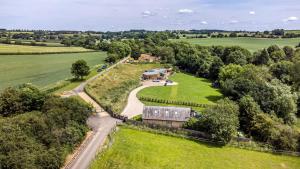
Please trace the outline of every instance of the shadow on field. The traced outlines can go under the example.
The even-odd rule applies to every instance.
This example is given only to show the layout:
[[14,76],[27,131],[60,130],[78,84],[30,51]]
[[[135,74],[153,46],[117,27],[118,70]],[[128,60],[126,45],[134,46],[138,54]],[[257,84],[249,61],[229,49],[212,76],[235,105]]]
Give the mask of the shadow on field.
[[206,97],[209,101],[216,102],[224,97],[220,96],[208,96]]

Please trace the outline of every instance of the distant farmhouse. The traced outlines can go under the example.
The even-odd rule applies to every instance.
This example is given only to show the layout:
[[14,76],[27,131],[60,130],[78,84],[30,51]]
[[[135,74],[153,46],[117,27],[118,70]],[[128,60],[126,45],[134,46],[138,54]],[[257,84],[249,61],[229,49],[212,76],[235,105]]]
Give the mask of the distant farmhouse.
[[193,115],[191,108],[170,107],[151,106],[145,106],[143,110],[143,113],[142,118],[144,123],[159,125],[168,127],[177,128],[181,128],[185,122],[189,120]]
[[171,70],[172,69],[151,69],[153,70],[148,70],[144,72],[142,76],[143,80],[165,80],[167,77],[169,72],[170,74]]
[[138,62],[149,62],[152,63],[150,62],[155,62],[159,61],[159,58],[157,57],[146,54],[141,54],[141,55],[138,60],[140,61]]

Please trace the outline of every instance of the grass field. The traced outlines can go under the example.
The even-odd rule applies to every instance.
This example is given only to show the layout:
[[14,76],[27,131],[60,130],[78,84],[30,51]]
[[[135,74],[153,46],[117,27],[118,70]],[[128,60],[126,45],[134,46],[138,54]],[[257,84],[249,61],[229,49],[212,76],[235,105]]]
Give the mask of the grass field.
[[40,87],[54,83],[58,81],[66,79],[71,77],[70,70],[72,63],[79,59],[85,59],[91,67],[99,64],[103,63],[107,53],[101,52],[90,52],[88,53],[60,54],[31,55],[0,55],[0,90],[6,87],[11,86],[17,85],[23,83],[32,83]]
[[222,97],[222,95],[219,90],[211,87],[211,82],[208,80],[203,78],[199,78],[194,76],[182,73],[178,73],[170,77],[170,80],[174,80],[173,81],[178,83],[178,85],[172,86],[164,86],[152,87],[144,89],[138,93],[138,96],[154,98],[168,100],[181,101],[185,101],[198,103],[205,104],[212,104]]
[[268,47],[275,44],[281,46],[281,47],[286,46],[291,46],[295,47],[300,42],[300,38],[284,39],[273,39],[253,38],[246,38],[240,37],[242,38],[216,38],[188,39],[181,39],[171,40],[174,41],[186,41],[191,43],[196,44],[207,46],[217,45],[228,46],[232,46],[237,45],[245,48],[251,51],[252,52],[254,52],[260,49]]
[[103,107],[107,106],[112,108],[115,113],[121,113],[127,102],[127,98],[131,90],[132,90],[139,86],[140,82],[140,77],[145,70],[161,67],[159,64],[122,64],[112,69],[107,73],[97,79],[86,86],[86,91],[98,101]]
[[203,143],[199,143],[185,139],[167,136],[121,127],[119,131],[116,133],[113,145],[107,150],[98,156],[91,166],[90,169],[171,169],[295,169],[300,167],[300,157],[283,156],[265,153],[229,147],[217,147]]
[[88,52],[93,50],[83,48],[81,47],[52,47],[38,46],[34,46],[16,45],[12,45],[0,44],[0,54],[39,54],[62,53],[67,53],[84,52]]

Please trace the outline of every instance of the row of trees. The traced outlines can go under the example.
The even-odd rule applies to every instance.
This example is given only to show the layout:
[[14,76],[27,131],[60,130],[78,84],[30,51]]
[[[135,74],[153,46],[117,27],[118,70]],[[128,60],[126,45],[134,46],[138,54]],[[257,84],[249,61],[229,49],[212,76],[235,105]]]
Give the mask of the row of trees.
[[36,168],[61,168],[66,157],[76,145],[80,143],[84,137],[88,129],[86,125],[86,121],[92,110],[90,106],[75,98],[71,98],[65,99],[58,97],[47,95],[40,91],[36,88],[29,85],[23,85],[17,88],[6,88],[0,95],[0,164],[0,168],[6,169],[19,168],[29,169]]

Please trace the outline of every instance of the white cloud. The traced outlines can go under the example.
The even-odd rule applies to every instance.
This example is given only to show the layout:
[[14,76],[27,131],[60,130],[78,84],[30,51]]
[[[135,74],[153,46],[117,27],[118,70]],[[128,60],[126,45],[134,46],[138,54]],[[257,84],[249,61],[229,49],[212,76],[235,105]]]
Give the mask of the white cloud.
[[254,11],[249,11],[250,16],[251,15],[255,15],[257,13]]
[[183,14],[190,14],[194,12],[193,10],[189,9],[180,9],[179,8],[178,13]]
[[200,23],[204,25],[208,24],[207,21],[203,21]]
[[156,14],[152,12],[147,10],[143,12],[142,11],[142,16],[145,17],[154,16]]
[[287,18],[282,21],[288,22],[291,21],[295,21],[299,20],[299,18],[294,16],[291,16]]
[[235,24],[239,22],[240,21],[234,20],[232,20],[228,23],[233,24]]

